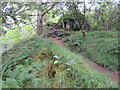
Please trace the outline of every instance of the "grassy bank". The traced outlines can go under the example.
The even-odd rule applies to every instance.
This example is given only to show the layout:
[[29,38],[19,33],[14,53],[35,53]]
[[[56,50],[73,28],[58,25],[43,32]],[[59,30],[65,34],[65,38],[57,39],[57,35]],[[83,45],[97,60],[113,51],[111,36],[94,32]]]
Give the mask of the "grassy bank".
[[86,63],[83,59],[83,58],[78,56],[74,53],[71,52],[65,48],[58,45],[49,40],[45,39],[37,38],[33,38],[26,40],[19,43],[13,46],[13,48],[3,53],[3,60],[2,71],[3,77],[2,75],[3,83],[3,87],[6,88],[74,88],[114,88],[118,86],[109,78],[107,74],[101,74],[97,71],[91,66],[87,64]]
[[96,31],[92,32],[86,32],[86,37],[82,37],[82,36],[81,32],[78,32],[74,34],[69,37],[68,36],[69,41],[67,43],[69,47],[73,50],[74,50],[79,53],[82,53],[87,57],[93,60],[97,63],[109,69],[114,70],[118,70],[118,53],[119,55],[118,48],[118,32],[116,31]]

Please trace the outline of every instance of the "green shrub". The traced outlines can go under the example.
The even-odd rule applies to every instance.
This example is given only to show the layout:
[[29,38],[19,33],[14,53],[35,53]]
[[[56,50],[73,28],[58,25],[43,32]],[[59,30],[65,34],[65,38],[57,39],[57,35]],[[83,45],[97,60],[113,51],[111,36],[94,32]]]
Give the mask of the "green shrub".
[[34,29],[32,26],[28,25],[24,27],[26,30],[30,30]]
[[[25,26],[23,31],[21,31],[18,29],[13,29],[8,31],[2,39],[2,42],[8,43],[9,45],[9,43],[13,44],[17,43],[26,38],[30,38],[34,36],[34,31],[33,27],[29,25],[30,26]],[[24,32],[25,32],[25,33],[24,34]]]
[[17,29],[12,29],[14,30],[11,30],[6,33],[4,39],[3,37],[3,42],[9,42],[10,41],[12,43],[16,43],[23,39],[24,37],[22,33],[20,33],[22,32]]
[[101,30],[102,26],[103,25],[101,25],[94,19],[90,20],[92,19],[89,20],[90,24],[90,25],[93,31],[96,31]]
[[34,26],[28,25],[24,27],[25,32],[24,35],[26,37],[30,37],[34,36],[35,29],[32,27]]
[[21,34],[19,30],[15,29],[11,30],[6,33],[6,39],[12,39],[21,37]]

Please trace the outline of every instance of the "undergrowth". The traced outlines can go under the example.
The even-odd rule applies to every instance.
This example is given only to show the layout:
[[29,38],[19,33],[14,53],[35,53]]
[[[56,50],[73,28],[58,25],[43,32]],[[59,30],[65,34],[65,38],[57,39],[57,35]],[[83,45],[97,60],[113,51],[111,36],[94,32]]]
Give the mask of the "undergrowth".
[[81,33],[82,32],[78,32],[74,34],[67,38],[69,41],[67,43],[68,46],[73,50],[79,53],[83,53],[84,55],[92,60],[93,60],[97,63],[105,67],[106,68],[113,70],[118,70],[118,56],[119,52],[118,47],[119,47],[118,40],[118,35],[117,31],[96,31],[92,32],[86,32],[86,37],[83,37]]
[[13,48],[3,53],[2,58],[3,56],[2,65],[2,84],[3,88],[117,88],[117,86],[110,78],[109,79],[107,74],[101,74],[92,67],[85,62],[82,57],[78,56],[70,51],[63,47],[58,45],[51,41],[46,39],[38,38],[35,37],[30,39],[22,41],[19,43],[13,46]]

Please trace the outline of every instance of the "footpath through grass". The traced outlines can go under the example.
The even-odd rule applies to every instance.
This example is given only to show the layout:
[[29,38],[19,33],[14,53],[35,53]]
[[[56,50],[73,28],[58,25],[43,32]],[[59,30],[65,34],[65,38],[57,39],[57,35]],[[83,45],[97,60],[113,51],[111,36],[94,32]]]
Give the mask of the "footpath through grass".
[[2,72],[2,76],[3,88],[117,88],[117,85],[105,74],[101,74],[97,71],[91,66],[86,63],[80,56],[78,56],[65,48],[65,47],[60,46],[51,41],[46,39],[38,38],[35,37],[27,40],[25,40],[13,46],[13,48],[3,53],[3,59]]
[[69,41],[67,43],[69,47],[73,50],[74,50],[79,53],[82,53],[87,57],[93,60],[97,63],[101,65],[106,68],[113,70],[118,70],[118,64],[119,66],[118,60],[118,56],[120,53],[118,51],[120,50],[118,50],[120,45],[118,43],[118,32],[116,31],[95,31],[93,32],[86,32],[86,37],[83,37],[81,33],[82,32],[78,32],[74,34],[67,38]]

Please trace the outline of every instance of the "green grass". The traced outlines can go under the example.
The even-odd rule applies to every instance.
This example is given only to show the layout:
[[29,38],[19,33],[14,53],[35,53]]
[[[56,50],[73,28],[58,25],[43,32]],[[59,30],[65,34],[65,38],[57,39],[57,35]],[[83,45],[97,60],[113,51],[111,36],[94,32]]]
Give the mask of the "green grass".
[[79,53],[82,53],[87,57],[93,60],[97,63],[109,69],[114,70],[118,70],[118,53],[119,55],[118,48],[119,44],[118,43],[118,32],[116,31],[95,31],[93,32],[86,32],[86,37],[82,37],[82,36],[81,32],[78,32],[74,34],[69,37],[68,36],[69,41],[67,43],[70,48],[73,49]]
[[[3,87],[6,88],[78,88],[76,87],[83,88],[117,88],[117,86],[110,78],[109,79],[107,74],[101,74],[92,67],[85,62],[82,57],[76,55],[76,54],[61,46],[60,46],[49,40],[40,38],[35,38],[35,37],[30,39],[22,41],[19,43],[13,46],[13,48],[3,53],[3,58],[2,73],[2,77]],[[57,57],[57,64],[54,63],[52,69],[48,68],[54,62],[53,58],[52,60],[50,59],[54,57]],[[50,78],[48,74],[49,72],[53,72],[51,71],[55,71],[56,73],[54,77],[55,78]],[[43,58],[44,54],[46,56]]]

